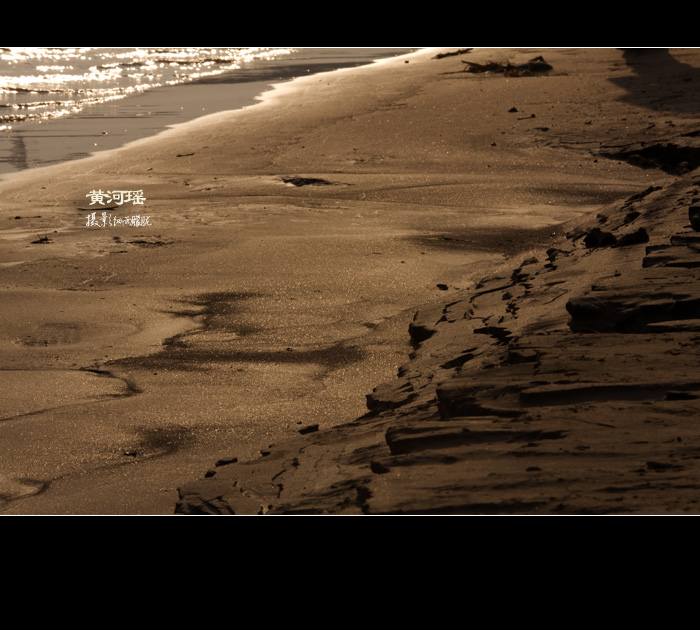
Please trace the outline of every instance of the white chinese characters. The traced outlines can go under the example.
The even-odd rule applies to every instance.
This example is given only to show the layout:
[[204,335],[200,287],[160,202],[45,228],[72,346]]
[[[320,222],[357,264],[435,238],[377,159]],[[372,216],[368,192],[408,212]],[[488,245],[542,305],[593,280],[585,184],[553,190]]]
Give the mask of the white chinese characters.
[[136,227],[151,226],[150,220],[150,216],[141,215],[137,215],[122,217],[117,217],[103,211],[99,217],[95,211],[87,217],[86,227],[99,227],[103,228],[108,226],[112,227],[122,225]]
[[143,205],[146,199],[142,190],[133,191],[121,190],[108,191],[96,190],[92,190],[85,196],[91,199],[90,205],[112,203],[119,205],[130,202],[134,205]]

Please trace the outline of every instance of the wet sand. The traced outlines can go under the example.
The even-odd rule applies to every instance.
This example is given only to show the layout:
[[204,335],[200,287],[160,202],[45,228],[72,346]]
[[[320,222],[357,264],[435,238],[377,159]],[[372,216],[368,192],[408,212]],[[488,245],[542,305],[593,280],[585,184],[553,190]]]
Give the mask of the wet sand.
[[[204,476],[218,460],[273,462],[267,452],[295,453],[300,428],[318,425],[320,437],[366,413],[366,394],[381,382],[391,382],[416,348],[407,332],[416,312],[459,300],[484,276],[512,266],[513,258],[551,247],[570,226],[653,185],[671,185],[680,175],[601,156],[636,141],[695,129],[695,114],[681,76],[698,66],[696,51],[680,52],[654,80],[664,85],[648,98],[637,77],[651,74],[654,64],[640,71],[615,50],[480,50],[435,60],[436,49],[362,68],[309,77],[283,86],[256,107],[204,118],[117,150],[76,162],[16,175],[0,185],[0,283],[3,323],[0,333],[2,387],[0,493],[5,514],[171,514],[181,496],[200,496],[176,489]],[[86,227],[89,191],[96,190],[144,190],[145,206],[122,206],[108,213],[149,215],[151,227]],[[462,59],[525,61],[541,53],[554,68],[545,76],[507,77],[464,73]],[[244,483],[269,485],[268,470],[251,463]],[[227,467],[206,482],[237,484],[236,466]],[[258,513],[262,504],[254,502],[235,512]],[[444,347],[428,361],[443,363]],[[387,502],[374,512],[396,511]],[[308,511],[343,511],[327,507]]]

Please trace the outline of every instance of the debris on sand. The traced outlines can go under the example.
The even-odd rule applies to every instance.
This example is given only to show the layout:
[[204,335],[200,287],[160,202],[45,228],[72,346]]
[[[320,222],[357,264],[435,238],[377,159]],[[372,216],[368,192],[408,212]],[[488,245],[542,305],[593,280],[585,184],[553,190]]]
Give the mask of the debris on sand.
[[466,61],[461,61],[467,66],[463,72],[478,73],[501,73],[507,76],[519,77],[520,76],[529,76],[547,73],[553,69],[551,65],[545,61],[542,56],[538,56],[524,63],[517,64],[494,62],[490,61],[484,64]]
[[319,178],[303,177],[293,176],[288,177],[282,177],[282,181],[288,184],[293,185],[297,187],[306,186],[319,186],[332,185],[332,182]]
[[459,50],[442,53],[437,54],[433,59],[438,59],[465,54],[474,49],[472,48],[459,49]]

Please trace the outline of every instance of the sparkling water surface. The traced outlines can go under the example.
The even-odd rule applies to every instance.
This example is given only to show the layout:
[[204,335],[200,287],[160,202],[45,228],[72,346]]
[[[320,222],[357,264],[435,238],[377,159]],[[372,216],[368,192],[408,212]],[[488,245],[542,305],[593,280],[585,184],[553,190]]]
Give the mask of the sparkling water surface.
[[410,48],[187,48],[59,48],[16,47],[0,49],[0,175],[85,157],[95,152],[118,147],[128,142],[155,134],[170,126],[204,115],[251,105],[273,83],[312,73],[369,63],[375,59],[410,52]]

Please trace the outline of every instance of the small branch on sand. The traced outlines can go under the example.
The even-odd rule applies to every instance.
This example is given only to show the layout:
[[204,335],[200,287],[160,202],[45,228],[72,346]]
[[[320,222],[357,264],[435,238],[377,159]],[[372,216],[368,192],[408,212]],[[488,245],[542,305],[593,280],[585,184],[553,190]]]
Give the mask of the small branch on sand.
[[465,54],[474,49],[472,48],[465,48],[454,51],[442,53],[437,54],[433,59],[438,59]]

